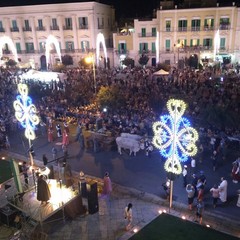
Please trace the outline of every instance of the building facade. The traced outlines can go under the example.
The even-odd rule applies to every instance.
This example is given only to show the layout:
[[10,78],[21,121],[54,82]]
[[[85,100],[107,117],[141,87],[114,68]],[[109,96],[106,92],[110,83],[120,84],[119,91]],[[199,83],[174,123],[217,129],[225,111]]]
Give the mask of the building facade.
[[[171,5],[166,8],[162,5],[156,12],[156,18],[149,20],[134,20],[134,33],[128,34],[117,33],[113,35],[115,52],[115,62],[119,64],[124,57],[129,57],[134,59],[136,64],[143,54],[147,54],[149,58],[148,65],[155,66],[157,62],[169,64],[184,67],[186,60],[192,57],[196,59],[198,63],[213,62],[217,60],[221,62],[229,60],[233,63],[240,61],[240,10],[233,2],[231,6],[220,7],[217,3],[214,7],[188,8],[182,8],[180,9],[176,6]],[[133,39],[130,41],[129,36]],[[122,53],[124,49],[124,56]],[[134,43],[133,45],[128,42]]]
[[80,3],[52,4],[42,5],[23,6],[11,7],[2,7],[0,13],[0,46],[2,46],[2,56],[12,58],[13,50],[14,45],[19,58],[23,62],[32,62],[36,68],[41,68],[46,54],[46,42],[50,35],[53,43],[50,48],[50,61],[53,65],[60,57],[57,51],[57,44],[60,48],[61,56],[68,54],[73,57],[74,66],[78,63],[81,58],[86,56],[90,52],[96,49],[96,40],[99,33],[103,34],[105,38],[106,46],[111,47],[110,54],[108,54],[110,65],[112,65],[112,32],[115,21],[115,11],[111,6],[95,2],[82,2]]

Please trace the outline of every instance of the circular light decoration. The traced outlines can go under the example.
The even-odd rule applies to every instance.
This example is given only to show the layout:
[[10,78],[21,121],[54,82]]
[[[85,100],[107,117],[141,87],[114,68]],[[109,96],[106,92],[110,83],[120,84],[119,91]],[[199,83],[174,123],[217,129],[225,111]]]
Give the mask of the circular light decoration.
[[36,136],[34,131],[36,127],[37,124],[39,124],[39,117],[37,116],[37,112],[36,108],[34,104],[32,104],[32,100],[28,95],[28,88],[26,84],[18,84],[18,90],[20,94],[21,95],[17,95],[16,99],[13,104],[15,111],[15,116],[25,130],[25,134],[26,138],[30,140],[34,140]]
[[167,108],[170,115],[164,115],[160,117],[160,121],[155,122],[153,125],[154,136],[153,139],[153,143],[156,148],[160,149],[160,152],[163,157],[167,158],[164,167],[167,172],[171,172],[175,174],[181,174],[182,168],[180,162],[184,162],[188,160],[188,156],[194,156],[197,152],[197,148],[195,143],[198,139],[198,134],[196,130],[192,128],[190,123],[187,118],[181,116],[185,113],[186,106],[185,102],[181,100],[171,99],[167,103]]

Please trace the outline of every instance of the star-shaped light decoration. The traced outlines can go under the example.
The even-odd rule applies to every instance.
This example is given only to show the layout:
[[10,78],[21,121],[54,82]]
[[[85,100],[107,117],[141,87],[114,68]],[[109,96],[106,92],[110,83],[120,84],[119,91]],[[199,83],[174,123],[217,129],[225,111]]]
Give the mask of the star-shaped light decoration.
[[196,130],[192,128],[190,122],[186,118],[181,116],[185,113],[186,106],[185,102],[181,100],[171,99],[167,102],[167,108],[170,114],[171,115],[164,115],[160,117],[161,121],[158,121],[153,124],[153,129],[154,133],[153,142],[154,146],[160,150],[161,155],[168,159],[167,160],[164,166],[166,171],[176,174],[181,174],[182,168],[180,162],[184,162],[188,160],[188,156],[194,156],[197,152],[197,148],[195,143],[198,139],[198,134]]
[[37,112],[36,108],[34,104],[32,104],[32,100],[28,95],[28,88],[26,84],[18,84],[18,90],[20,94],[21,95],[17,95],[16,99],[13,104],[15,111],[15,116],[25,130],[25,134],[26,138],[30,140],[34,140],[36,136],[34,130],[36,129],[36,125],[39,124],[39,117],[37,116]]

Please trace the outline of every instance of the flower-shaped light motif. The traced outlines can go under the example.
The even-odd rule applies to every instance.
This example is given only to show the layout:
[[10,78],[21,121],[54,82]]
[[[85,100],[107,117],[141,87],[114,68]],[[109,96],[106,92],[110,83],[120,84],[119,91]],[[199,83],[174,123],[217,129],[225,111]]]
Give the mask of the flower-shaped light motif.
[[164,115],[160,117],[161,121],[155,122],[153,125],[153,129],[154,133],[153,142],[154,146],[160,150],[161,155],[167,158],[164,167],[167,172],[171,172],[175,174],[179,174],[182,172],[182,168],[180,162],[184,162],[188,160],[188,156],[194,156],[197,152],[197,148],[195,144],[198,138],[198,134],[196,130],[190,126],[190,122],[186,118],[182,116],[186,108],[186,104],[181,100],[170,99],[167,103],[167,108],[170,114],[171,115]]
[[28,95],[28,88],[26,84],[18,84],[18,90],[20,94],[16,98],[16,99],[13,104],[14,106],[15,112],[15,116],[17,119],[25,129],[25,136],[30,140],[34,140],[35,138],[35,134],[34,129],[35,131],[36,126],[39,122],[39,118],[36,113],[37,113],[36,107],[32,104],[32,100]]

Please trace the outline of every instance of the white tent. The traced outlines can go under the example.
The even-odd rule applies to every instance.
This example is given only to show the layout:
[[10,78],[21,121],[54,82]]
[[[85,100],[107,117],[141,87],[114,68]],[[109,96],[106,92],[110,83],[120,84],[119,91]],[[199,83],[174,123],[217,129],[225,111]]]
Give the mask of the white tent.
[[162,69],[160,69],[160,70],[152,74],[155,75],[169,75],[169,72],[166,71]]

